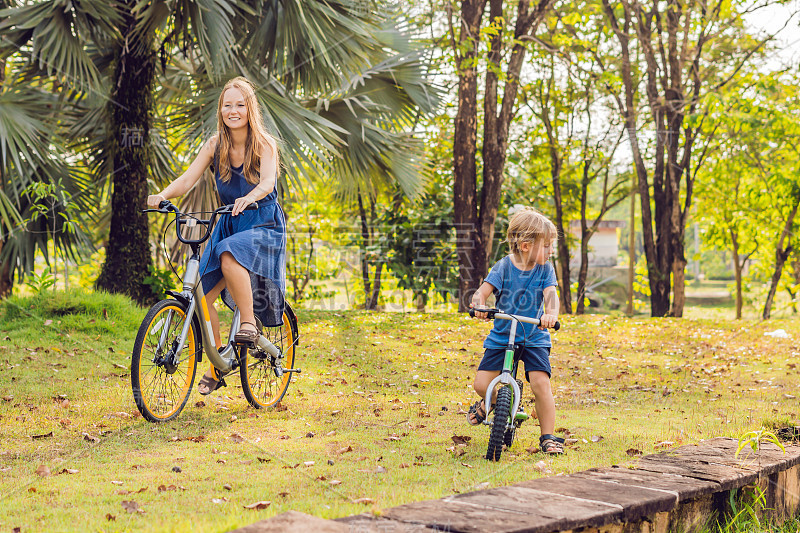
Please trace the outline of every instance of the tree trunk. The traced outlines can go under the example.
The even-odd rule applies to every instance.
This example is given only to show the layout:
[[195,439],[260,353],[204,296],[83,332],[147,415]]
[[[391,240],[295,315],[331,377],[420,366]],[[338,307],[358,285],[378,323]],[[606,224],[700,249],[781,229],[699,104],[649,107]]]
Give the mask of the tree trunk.
[[110,230],[106,252],[106,259],[96,284],[98,288],[109,292],[126,294],[139,303],[146,304],[158,297],[144,281],[152,261],[149,242],[148,219],[142,210],[146,203],[149,154],[149,131],[153,98],[153,91],[156,57],[152,49],[152,38],[141,39],[141,31],[136,28],[137,19],[129,11],[125,16],[123,44],[116,54],[111,96],[108,104],[110,120],[109,137],[114,164]]
[[560,181],[562,166],[562,159],[559,153],[555,131],[547,107],[543,105],[541,117],[544,124],[548,140],[551,171],[551,179],[553,187],[553,198],[556,214],[555,224],[558,235],[562,236],[557,242],[560,291],[560,313],[572,314],[571,292],[570,288],[571,282],[570,265],[570,255],[567,243],[568,228],[564,225],[563,201]]
[[[791,232],[794,218],[798,210],[800,203],[800,197],[795,199],[791,212],[786,221],[780,237],[776,245],[775,253],[776,261],[775,266],[765,304],[762,314],[762,318],[766,320],[770,318],[773,302],[785,263],[792,251]],[[788,238],[789,242],[784,249],[784,243]]]
[[738,234],[732,227],[730,230],[734,268],[736,293],[735,298],[736,320],[741,319],[742,317],[743,300],[742,293],[742,265],[739,260],[739,255]]
[[[13,288],[13,271],[10,259],[0,263],[0,300],[11,295]],[[5,70],[6,62],[0,59],[0,87],[5,80]],[[0,190],[4,189],[5,183],[2,166],[0,166]],[[0,238],[0,252],[2,252],[4,241]],[[5,2],[0,2],[0,5],[5,6]]]
[[453,148],[454,166],[454,221],[456,232],[456,246],[459,268],[459,311],[465,311],[469,306],[472,295],[482,280],[486,272],[481,270],[479,262],[483,250],[478,223],[477,200],[477,174],[476,163],[477,141],[477,72],[475,65],[479,42],[480,27],[486,0],[464,0],[461,5],[461,24],[458,44],[452,43],[456,51],[456,65],[459,79],[458,88],[458,107],[454,123],[454,144]]
[[[588,273],[588,245],[591,235],[588,231],[583,231],[582,227],[580,250],[580,263],[578,275],[578,281],[576,301],[576,315],[582,315],[585,311],[585,305],[586,281]],[[585,226],[585,221],[581,223]]]
[[[10,261],[0,263],[0,300],[11,296],[13,289],[13,273],[12,266]],[[0,252],[2,252],[4,242],[0,238]],[[0,171],[0,179],[2,176],[2,171]]]
[[361,261],[362,281],[364,289],[365,305],[365,309],[369,310],[373,309],[370,304],[372,292],[368,256],[368,247],[371,241],[366,211],[363,204],[363,198],[359,191],[357,198],[359,210],[359,216],[361,224],[361,235],[362,239],[361,256]]
[[[459,263],[459,310],[466,311],[473,293],[488,271],[488,260],[492,250],[495,224],[504,178],[509,126],[514,114],[520,73],[526,52],[526,44],[521,40],[538,27],[552,0],[540,0],[532,10],[530,0],[518,1],[512,50],[507,55],[503,53],[503,30],[492,36],[488,58],[489,66],[486,70],[486,87],[484,97],[483,183],[479,208],[477,202],[477,175],[475,154],[477,150],[477,72],[475,67],[485,0],[466,0],[461,3],[461,30],[457,44],[451,28],[452,45],[456,54],[456,64],[459,77],[458,106],[454,128],[454,205],[457,239],[456,247]],[[503,0],[490,0],[490,21],[503,20]],[[502,101],[498,110],[501,63],[504,56],[508,57]]]

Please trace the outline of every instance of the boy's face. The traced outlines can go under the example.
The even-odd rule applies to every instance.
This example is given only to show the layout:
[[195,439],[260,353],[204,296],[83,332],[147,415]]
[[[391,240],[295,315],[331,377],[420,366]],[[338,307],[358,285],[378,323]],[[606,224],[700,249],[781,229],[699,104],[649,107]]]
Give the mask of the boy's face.
[[531,265],[535,264],[540,265],[544,265],[553,253],[553,242],[545,239],[539,239],[535,242],[524,242],[520,243],[520,249],[522,257],[526,264]]

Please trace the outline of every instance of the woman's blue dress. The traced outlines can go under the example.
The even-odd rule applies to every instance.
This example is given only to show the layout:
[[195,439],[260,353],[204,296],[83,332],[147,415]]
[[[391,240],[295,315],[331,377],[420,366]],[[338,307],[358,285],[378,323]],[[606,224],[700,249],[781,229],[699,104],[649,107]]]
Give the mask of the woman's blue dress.
[[[200,265],[201,281],[205,292],[209,291],[223,278],[220,261],[221,253],[230,252],[238,263],[250,272],[253,294],[254,312],[264,326],[275,327],[283,324],[285,273],[286,229],[284,213],[277,201],[277,191],[273,192],[257,202],[259,209],[242,211],[238,216],[220,215],[201,259]],[[231,179],[223,183],[215,160],[215,181],[222,204],[232,204],[237,198],[247,195],[256,186],[247,182],[243,174],[243,166],[231,167]],[[225,289],[222,294],[223,301],[233,310],[235,302]]]

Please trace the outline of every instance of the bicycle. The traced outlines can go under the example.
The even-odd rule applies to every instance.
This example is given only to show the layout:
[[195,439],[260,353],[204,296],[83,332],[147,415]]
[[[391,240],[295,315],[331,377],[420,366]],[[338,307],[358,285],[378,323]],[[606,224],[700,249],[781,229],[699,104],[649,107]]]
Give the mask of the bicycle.
[[[470,308],[469,313],[474,319],[476,311],[487,313],[488,319],[502,319],[511,321],[508,344],[506,350],[503,368],[500,374],[489,383],[484,401],[484,406],[491,406],[495,388],[499,385],[494,407],[492,420],[487,416],[482,424],[490,426],[490,436],[485,459],[499,462],[504,444],[507,448],[512,445],[518,428],[528,419],[529,415],[520,410],[522,381],[515,379],[521,354],[517,355],[515,348],[516,329],[519,322],[523,322],[539,326],[539,319],[504,313],[500,310],[495,308],[480,309]],[[560,323],[556,322],[553,330],[560,330]]]
[[[131,365],[131,383],[136,406],[144,418],[151,422],[166,422],[178,416],[188,401],[195,376],[197,363],[201,362],[204,352],[222,377],[238,369],[245,398],[255,408],[269,408],[281,401],[287,390],[293,374],[302,372],[294,367],[298,335],[296,316],[288,302],[283,309],[283,326],[263,329],[259,319],[257,329],[263,333],[253,346],[234,344],[233,339],[240,326],[240,314],[238,308],[234,310],[228,344],[218,350],[214,338],[205,294],[201,283],[199,248],[210,236],[218,216],[230,214],[234,205],[223,206],[213,211],[208,219],[197,218],[200,213],[183,213],[169,201],[162,201],[157,209],[145,209],[143,212],[174,213],[177,238],[191,248],[182,281],[182,291],[166,291],[170,298],[159,301],[147,313],[138,331],[133,349]],[[193,239],[183,236],[183,228],[191,229],[200,226],[200,237]],[[256,202],[246,209],[257,209]]]

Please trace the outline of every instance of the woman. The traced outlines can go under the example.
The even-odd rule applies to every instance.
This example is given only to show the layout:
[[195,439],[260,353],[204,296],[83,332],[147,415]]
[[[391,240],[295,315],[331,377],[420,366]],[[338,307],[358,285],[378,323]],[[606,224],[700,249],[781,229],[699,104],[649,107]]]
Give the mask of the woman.
[[[235,342],[252,343],[259,337],[256,315],[264,326],[281,326],[284,303],[285,255],[285,217],[277,201],[276,185],[279,165],[278,143],[264,128],[260,110],[252,84],[242,76],[227,82],[220,94],[217,113],[218,131],[204,146],[186,171],[159,193],[148,197],[148,207],[158,207],[160,202],[181,196],[194,186],[209,166],[213,167],[217,190],[222,204],[234,204],[231,215],[220,217],[201,259],[200,270],[207,301],[214,302],[221,294],[228,307],[236,305],[240,311],[241,327],[235,338]],[[210,394],[223,383],[212,365],[197,385],[201,394]],[[209,312],[217,346],[222,346],[217,311],[212,303]],[[246,206],[258,201],[258,209],[245,211]]]

